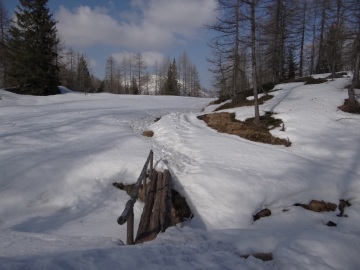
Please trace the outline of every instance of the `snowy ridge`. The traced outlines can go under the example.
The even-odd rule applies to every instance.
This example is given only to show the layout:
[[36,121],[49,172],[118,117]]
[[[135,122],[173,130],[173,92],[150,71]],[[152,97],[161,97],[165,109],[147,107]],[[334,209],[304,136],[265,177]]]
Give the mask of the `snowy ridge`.
[[[217,106],[211,105],[200,111],[212,100],[186,97],[128,96],[105,94],[82,94],[71,92],[62,95],[46,97],[20,96],[0,90],[0,221],[0,269],[233,269],[359,269],[360,263],[360,159],[360,116],[347,114],[337,109],[346,97],[345,85],[350,82],[348,77],[318,85],[285,84],[260,108],[262,112],[272,111],[285,122],[285,131],[273,130],[274,135],[290,139],[292,147],[274,146],[251,142],[235,136],[219,133],[207,127],[197,116],[211,111]],[[135,183],[150,148],[154,150],[155,160],[159,167],[168,166],[178,189],[187,199],[196,217],[180,226],[170,228],[151,242],[136,246],[123,246],[121,240],[126,241],[126,226],[119,226],[116,222],[128,197],[126,193],[112,187],[112,182]],[[307,203],[314,198],[338,204],[339,199],[349,200],[352,205],[344,210],[347,217],[338,217],[339,209],[334,212],[316,213],[292,205],[296,203]],[[253,116],[253,107],[225,110],[236,113],[236,118],[242,120]],[[273,260],[265,262],[250,256],[247,260],[240,256],[257,253],[272,253]],[[271,210],[272,215],[253,222],[252,215],[265,207]],[[143,205],[138,202],[135,206],[135,223],[137,225]],[[142,130],[152,129],[155,135],[152,139],[141,136]],[[330,220],[336,223],[337,227],[325,226]]]

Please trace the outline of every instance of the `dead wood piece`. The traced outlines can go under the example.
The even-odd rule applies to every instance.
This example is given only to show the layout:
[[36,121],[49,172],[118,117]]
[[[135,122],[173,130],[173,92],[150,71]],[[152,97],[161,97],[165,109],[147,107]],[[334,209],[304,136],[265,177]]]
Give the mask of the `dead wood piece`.
[[171,214],[171,198],[170,179],[170,175],[169,171],[165,170],[164,172],[154,172],[151,181],[151,185],[146,200],[137,235],[136,243],[140,243],[151,240],[155,239],[159,232],[164,232],[168,227],[172,225]]
[[155,195],[154,205],[153,207],[148,230],[154,233],[151,236],[151,240],[156,238],[157,234],[161,231],[160,217],[161,205],[161,193],[163,185],[163,175],[162,173],[158,173],[157,178],[157,183]]
[[[177,191],[171,188],[171,176],[168,170],[163,171],[165,172],[159,172],[153,171],[153,174],[148,179],[146,186],[146,190],[143,185],[142,184],[138,190],[138,198],[145,203],[141,217],[135,241],[136,244],[141,243],[155,239],[159,232],[164,232],[168,227],[192,218],[193,215],[184,197],[180,195]],[[131,196],[134,189],[135,184],[125,185],[121,183],[114,182],[113,186],[125,191]],[[145,190],[148,192],[145,195]]]
[[309,204],[302,204],[298,203],[293,205],[298,206],[300,206],[307,210],[313,211],[316,212],[328,212],[332,211],[332,212],[336,210],[337,206],[335,203],[325,202],[322,199],[321,201],[315,200],[311,200]]
[[161,227],[161,232],[165,232],[166,229],[172,225],[171,211],[172,207],[171,193],[170,174],[168,170],[163,171],[163,188],[162,192],[161,205],[162,213],[160,217]]
[[266,209],[263,209],[253,216],[253,220],[255,221],[259,219],[264,217],[269,216],[271,215],[271,211],[269,209],[265,208]]
[[154,171],[151,177],[151,180],[149,188],[147,189],[148,191],[146,198],[145,204],[141,217],[135,242],[136,244],[151,240],[153,239],[149,239],[149,237],[151,238],[153,233],[148,231],[150,221],[153,207],[154,203],[157,184],[157,173],[158,172]]

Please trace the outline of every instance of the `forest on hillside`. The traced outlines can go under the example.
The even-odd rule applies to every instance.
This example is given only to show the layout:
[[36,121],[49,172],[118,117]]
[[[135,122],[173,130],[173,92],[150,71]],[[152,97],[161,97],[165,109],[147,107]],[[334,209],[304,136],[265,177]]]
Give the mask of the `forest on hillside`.
[[[212,86],[221,98],[244,98],[243,92],[253,89],[255,100],[258,93],[267,89],[266,85],[272,84],[316,73],[330,72],[334,78],[336,71],[347,70],[355,70],[357,56],[360,52],[360,2],[356,0],[216,0],[215,22],[205,27],[213,33],[213,38],[207,42],[212,51],[208,59],[213,78]],[[20,0],[12,21],[1,0],[0,3],[0,57],[0,87],[16,87],[20,93],[44,95],[57,93],[57,85],[61,84],[73,90],[84,92],[109,92],[119,94],[147,94],[199,96],[203,93],[198,71],[185,50],[176,60],[168,58],[161,63],[156,63],[152,70],[148,66],[141,52],[128,54],[119,59],[111,55],[106,59],[105,76],[102,80],[92,75],[88,58],[84,53],[65,47],[66,40],[60,40],[56,27],[56,22],[47,6],[48,0]],[[358,75],[354,84],[358,85]]]
[[331,72],[333,74],[338,71],[345,70],[354,70],[355,66],[356,55],[360,52],[360,2],[356,0],[306,0],[302,1],[294,0],[218,0],[217,22],[206,27],[216,32],[216,37],[209,42],[213,53],[209,60],[214,76],[213,84],[219,91],[221,96],[232,97],[249,88],[271,82],[275,83],[307,75]]
[[60,84],[72,90],[86,93],[91,92],[107,92],[117,94],[151,94],[193,96],[202,96],[202,90],[198,71],[185,50],[176,60],[168,58],[161,62],[157,62],[152,69],[148,66],[141,52],[131,53],[119,59],[111,55],[106,59],[105,74],[103,80],[91,74],[90,61],[84,53],[65,46],[67,40],[61,40],[56,27],[56,22],[47,5],[48,1],[42,0],[31,1],[27,0],[20,0],[15,11],[15,16],[11,19],[2,1],[0,0],[0,57],[0,88],[6,88],[23,94],[46,95],[58,93],[57,86]]

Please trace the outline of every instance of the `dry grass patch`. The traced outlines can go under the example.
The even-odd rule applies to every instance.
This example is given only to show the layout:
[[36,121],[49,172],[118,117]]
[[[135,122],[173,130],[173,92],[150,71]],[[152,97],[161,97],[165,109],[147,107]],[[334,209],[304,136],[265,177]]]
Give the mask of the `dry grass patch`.
[[344,104],[338,107],[338,108],[344,112],[349,113],[356,114],[360,114],[360,107],[359,102],[357,102],[354,104],[350,104],[349,99],[345,99],[344,102]]
[[275,137],[269,132],[269,130],[280,126],[283,122],[279,119],[274,119],[271,113],[268,113],[261,117],[261,125],[255,125],[252,119],[248,119],[244,121],[240,121],[235,119],[235,113],[229,113],[224,112],[199,116],[198,117],[199,119],[204,121],[210,127],[222,133],[232,134],[252,141],[276,145],[282,145],[289,146],[292,144],[287,140]]
[[[231,101],[220,106],[213,111],[218,111],[226,109],[236,108],[237,107],[250,106],[254,106],[255,101],[254,100],[240,99],[235,99]],[[273,95],[265,95],[258,99],[259,105],[265,104],[263,103],[273,98]]]
[[150,130],[146,130],[148,131],[144,131],[142,134],[143,136],[148,137],[153,137],[154,136],[154,132]]
[[300,206],[307,210],[313,211],[316,212],[326,212],[335,211],[337,207],[337,206],[335,203],[325,202],[322,200],[321,201],[315,200],[310,200],[312,201],[308,204],[302,204],[298,203],[293,205],[296,206]]

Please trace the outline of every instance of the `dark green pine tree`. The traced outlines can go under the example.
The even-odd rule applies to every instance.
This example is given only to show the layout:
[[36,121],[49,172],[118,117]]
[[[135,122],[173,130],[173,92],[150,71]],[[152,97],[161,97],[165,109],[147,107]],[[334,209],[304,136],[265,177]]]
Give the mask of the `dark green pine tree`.
[[81,55],[78,62],[77,73],[77,90],[81,92],[87,93],[92,89],[92,85],[91,76],[89,71],[87,62],[83,54],[81,54]]
[[168,70],[167,77],[162,87],[162,89],[161,93],[164,95],[180,95],[180,91],[179,80],[176,62],[175,59],[174,59],[172,63],[169,65]]
[[16,24],[12,25],[9,30],[9,46],[11,49],[9,72],[13,85],[17,87],[18,92],[23,94],[38,95],[50,95],[59,93],[58,87],[59,83],[58,74],[59,71],[57,61],[58,56],[57,51],[59,40],[57,36],[56,22],[53,18],[47,7],[48,0],[19,0],[20,2],[15,12],[16,20]]

